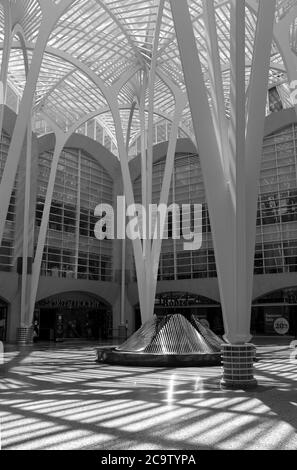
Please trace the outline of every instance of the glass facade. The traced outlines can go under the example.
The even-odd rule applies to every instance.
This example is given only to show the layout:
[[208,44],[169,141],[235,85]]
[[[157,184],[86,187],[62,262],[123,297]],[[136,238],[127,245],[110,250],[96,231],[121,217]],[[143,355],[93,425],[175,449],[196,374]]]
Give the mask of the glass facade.
[[[16,203],[16,184],[15,184],[10,202],[7,216],[2,244],[0,247],[0,271],[5,271],[9,272],[12,271],[13,265],[14,248],[15,234],[15,225]],[[0,146],[0,181],[1,181],[4,170],[9,148],[10,142],[10,138],[6,133],[2,133],[1,137]]]
[[[43,254],[42,275],[94,280],[112,280],[112,240],[97,241],[94,236],[94,209],[100,202],[113,204],[113,182],[105,170],[94,160],[80,151],[66,149],[61,155],[56,180],[45,249]],[[255,260],[255,274],[297,273],[297,124],[287,127],[264,139],[257,221],[257,234]],[[203,245],[199,251],[188,252],[183,249],[183,239],[174,241],[171,237],[163,242],[159,273],[159,280],[173,280],[217,277],[213,244],[199,156],[192,154],[181,153],[176,155],[175,166],[169,199],[169,203],[186,204],[203,204]],[[15,185],[7,217],[3,242],[0,248],[0,271],[12,271],[14,263],[15,214],[16,185]],[[46,151],[39,158],[38,193],[36,209],[36,224],[35,243],[37,240],[50,170],[52,154]],[[160,195],[165,163],[161,161],[154,165],[153,202],[158,203]],[[10,143],[10,137],[3,132],[0,144],[0,177],[2,177]],[[134,184],[136,201],[141,203],[141,180],[139,177]],[[166,226],[170,233],[170,216]],[[189,228],[193,228],[193,215]]]
[[[46,242],[43,257],[41,275],[67,278],[108,281],[112,280],[112,240],[106,240],[100,241],[95,238],[94,227],[97,220],[94,216],[94,210],[99,203],[113,203],[113,184],[112,180],[105,170],[94,160],[79,150],[71,150],[65,149],[61,155],[57,172]],[[52,153],[46,152],[39,156],[38,192],[36,210],[36,233],[35,238],[36,242],[41,221],[51,166]]]
[[[257,232],[255,262],[255,274],[269,274],[291,272],[297,272],[297,125],[290,126],[264,139],[257,221]],[[159,272],[159,280],[172,280],[217,277],[216,266],[211,230],[199,157],[191,154],[176,154],[175,165],[168,204],[203,204],[203,245],[199,251],[189,252],[183,250],[183,240],[163,240]],[[158,204],[164,172],[165,162],[161,161],[154,165],[153,174],[153,202]],[[141,178],[137,178],[134,185],[135,195],[137,202],[141,202]],[[170,222],[168,217],[167,226]]]
[[[153,145],[156,145],[160,143],[168,141],[171,131],[172,126],[171,122],[165,119],[161,119],[154,124],[153,131]],[[132,142],[130,146],[129,153],[130,156],[137,156],[141,151],[141,137],[139,134]],[[178,138],[188,138],[188,135],[179,127],[178,134]]]
[[[171,231],[171,219],[170,214],[165,225],[169,235],[168,240],[163,240],[159,271],[159,280],[170,280],[209,277],[216,277],[216,270],[213,245],[209,219],[202,176],[202,171],[200,161],[198,155],[176,153],[174,173],[169,196],[169,205],[174,203],[180,206],[183,204],[201,204],[203,208],[202,213],[203,243],[201,250],[197,251],[184,251],[184,239],[175,240],[170,237]],[[153,203],[158,204],[161,190],[165,166],[165,162],[161,161],[154,165],[153,174]],[[134,185],[135,199],[139,204],[141,201],[141,178],[137,178]],[[184,224],[186,230],[193,230],[194,226],[194,214],[192,213],[189,219],[189,224]]]
[[292,125],[264,139],[261,179],[260,183],[261,189],[258,208],[255,274],[265,274],[291,272],[297,272],[297,125]]

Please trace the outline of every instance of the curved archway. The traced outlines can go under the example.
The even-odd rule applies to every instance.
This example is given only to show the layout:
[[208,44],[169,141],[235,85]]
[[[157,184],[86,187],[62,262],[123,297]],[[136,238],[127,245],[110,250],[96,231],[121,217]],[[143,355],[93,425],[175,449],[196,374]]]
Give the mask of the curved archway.
[[34,326],[36,333],[40,340],[60,341],[69,340],[89,340],[106,339],[110,336],[112,328],[112,309],[110,304],[104,299],[97,294],[75,291],[69,291],[47,297],[36,303],[34,315]]
[[271,290],[261,295],[254,300],[252,304],[271,303],[288,304],[293,305],[297,305],[297,285],[295,279],[295,285],[289,286],[282,288]]
[[[105,147],[98,142],[86,136],[78,134],[72,134],[65,146],[65,149],[80,150],[84,152],[95,161],[102,166],[112,179],[116,178],[120,171],[119,162],[117,158]],[[38,138],[39,154],[40,155],[44,152],[51,152],[55,147],[55,133],[49,133]]]

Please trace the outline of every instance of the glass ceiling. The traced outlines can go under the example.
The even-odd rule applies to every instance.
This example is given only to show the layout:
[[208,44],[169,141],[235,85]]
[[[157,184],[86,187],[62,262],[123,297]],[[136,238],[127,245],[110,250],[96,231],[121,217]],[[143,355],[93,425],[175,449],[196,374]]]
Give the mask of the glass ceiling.
[[[108,134],[116,147],[114,123],[105,98],[92,78],[94,74],[102,80],[106,86],[113,85],[124,74],[130,71],[132,76],[119,93],[118,100],[120,106],[124,133],[126,133],[131,107],[138,94],[144,71],[149,72],[151,64],[159,1],[123,0],[68,0],[69,5],[52,30],[43,59],[34,100],[34,115],[37,122],[46,116],[64,131],[81,126],[84,120],[93,119],[98,113],[98,121]],[[177,85],[179,89],[185,90],[184,81],[169,1],[165,1],[160,34],[157,58],[157,74],[154,87],[155,123],[173,118],[175,102],[169,84]],[[19,24],[18,33],[14,38],[9,63],[9,84],[20,100],[27,80],[20,38],[20,33],[25,42],[29,65],[39,33],[42,16],[42,6],[63,4],[66,0],[11,0],[13,25]],[[217,28],[227,116],[229,111],[230,81],[229,59],[230,41],[230,0],[215,0]],[[188,0],[195,34],[206,83],[208,86],[208,62],[202,0]],[[270,87],[274,85],[281,87],[284,107],[291,106],[288,92],[286,71],[280,52],[274,42],[271,54]],[[246,85],[248,88],[257,16],[258,0],[247,0],[246,15]],[[276,21],[281,21],[297,3],[297,0],[277,0]],[[192,124],[189,105],[184,110],[181,126],[183,134],[193,138]],[[131,136],[131,142],[135,142],[140,132],[139,114],[137,109],[133,117]],[[0,40],[3,46],[4,34],[4,13],[0,4]],[[148,93],[145,104],[148,106]],[[296,46],[296,40],[291,42]]]

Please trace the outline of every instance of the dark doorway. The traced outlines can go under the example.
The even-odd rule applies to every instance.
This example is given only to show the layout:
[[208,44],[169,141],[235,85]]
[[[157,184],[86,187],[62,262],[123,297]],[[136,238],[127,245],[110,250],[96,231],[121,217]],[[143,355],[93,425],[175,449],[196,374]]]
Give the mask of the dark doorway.
[[5,342],[7,338],[7,317],[8,307],[6,303],[0,299],[0,341]]
[[110,336],[110,332],[112,329],[112,313],[110,307],[96,298],[85,294],[71,293],[67,294],[63,294],[46,299],[37,304],[36,308],[39,312],[40,325],[39,334],[39,340],[51,341],[55,340],[72,339],[87,339],[91,340],[106,339]]

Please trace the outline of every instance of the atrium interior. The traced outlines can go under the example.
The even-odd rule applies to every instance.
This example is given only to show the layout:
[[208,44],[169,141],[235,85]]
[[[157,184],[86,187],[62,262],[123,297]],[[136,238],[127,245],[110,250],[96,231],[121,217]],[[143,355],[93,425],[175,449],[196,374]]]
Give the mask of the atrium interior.
[[297,231],[297,0],[0,0],[0,354],[2,446],[9,449],[164,449],[296,449]]

